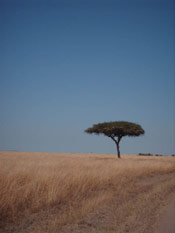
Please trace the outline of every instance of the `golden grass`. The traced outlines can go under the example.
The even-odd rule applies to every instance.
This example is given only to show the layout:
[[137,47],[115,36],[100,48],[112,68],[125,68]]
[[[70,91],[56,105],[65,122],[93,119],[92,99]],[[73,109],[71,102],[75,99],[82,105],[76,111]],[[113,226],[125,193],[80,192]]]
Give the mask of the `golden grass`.
[[[132,192],[132,186],[133,180],[150,176],[157,174],[166,174],[175,171],[175,158],[169,157],[145,157],[130,155],[123,155],[120,160],[114,155],[80,154],[33,153],[25,152],[7,152],[0,152],[0,227],[6,230],[6,225],[12,224],[15,225],[21,224],[31,219],[31,225],[36,229],[27,232],[58,232],[64,226],[69,223],[75,223],[85,216],[92,212],[98,207],[117,195],[121,201],[127,198],[128,193]],[[46,224],[38,226],[37,222]]]

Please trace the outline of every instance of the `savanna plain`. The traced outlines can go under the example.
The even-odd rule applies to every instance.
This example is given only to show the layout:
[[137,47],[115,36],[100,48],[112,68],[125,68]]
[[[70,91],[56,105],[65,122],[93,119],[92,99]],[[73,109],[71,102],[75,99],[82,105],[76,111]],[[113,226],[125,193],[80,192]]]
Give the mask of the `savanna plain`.
[[77,154],[43,153],[20,152],[0,151],[0,233],[115,233],[173,233],[173,213],[166,220],[166,213],[169,207],[173,208],[175,197],[175,157],[167,156],[153,156],[121,155],[121,159],[118,159],[116,155],[104,154]]

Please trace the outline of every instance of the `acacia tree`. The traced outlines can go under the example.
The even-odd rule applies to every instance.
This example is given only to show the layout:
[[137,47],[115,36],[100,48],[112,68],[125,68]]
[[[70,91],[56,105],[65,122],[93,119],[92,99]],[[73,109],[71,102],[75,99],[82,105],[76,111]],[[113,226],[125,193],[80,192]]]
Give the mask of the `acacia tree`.
[[117,121],[113,122],[107,122],[96,124],[95,123],[92,127],[85,130],[86,133],[93,134],[93,133],[98,135],[101,134],[105,135],[105,136],[109,137],[115,142],[117,149],[118,158],[120,158],[120,151],[119,144],[123,136],[138,136],[145,133],[144,132],[144,131],[140,125],[131,122],[123,121]]

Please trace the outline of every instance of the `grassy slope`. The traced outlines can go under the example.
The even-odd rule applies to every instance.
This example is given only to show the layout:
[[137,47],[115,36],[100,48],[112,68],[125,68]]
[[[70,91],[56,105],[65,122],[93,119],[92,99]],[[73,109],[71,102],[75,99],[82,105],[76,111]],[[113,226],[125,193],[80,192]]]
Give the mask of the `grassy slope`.
[[121,160],[117,159],[115,155],[79,154],[34,153],[20,152],[0,152],[0,227],[3,233],[13,232],[16,233],[51,233],[62,232],[66,233],[71,232],[93,232],[97,233],[108,232],[135,232],[154,232],[164,206],[172,199],[175,191],[175,158],[171,157],[153,157],[129,156],[122,156]]

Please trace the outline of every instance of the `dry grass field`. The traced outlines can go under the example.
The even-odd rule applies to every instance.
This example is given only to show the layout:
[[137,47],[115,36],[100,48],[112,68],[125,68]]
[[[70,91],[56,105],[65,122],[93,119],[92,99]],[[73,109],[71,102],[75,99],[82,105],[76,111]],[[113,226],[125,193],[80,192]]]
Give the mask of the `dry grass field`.
[[31,153],[27,152],[11,152],[5,151],[0,153],[0,233],[115,233],[156,233],[160,232],[163,217],[168,205],[175,199],[175,158],[166,156],[158,157],[152,157],[129,155],[122,155],[121,160],[114,155],[82,154]]

